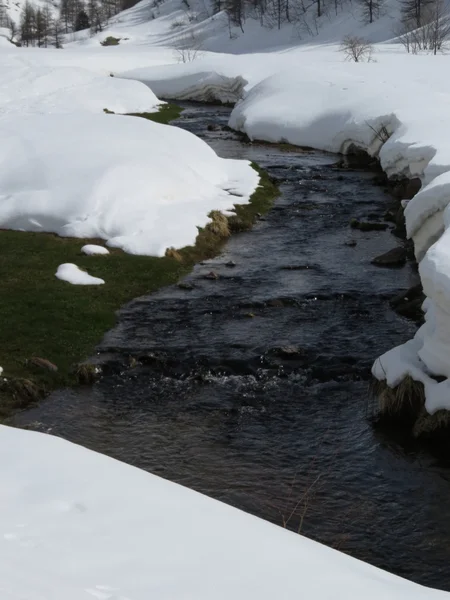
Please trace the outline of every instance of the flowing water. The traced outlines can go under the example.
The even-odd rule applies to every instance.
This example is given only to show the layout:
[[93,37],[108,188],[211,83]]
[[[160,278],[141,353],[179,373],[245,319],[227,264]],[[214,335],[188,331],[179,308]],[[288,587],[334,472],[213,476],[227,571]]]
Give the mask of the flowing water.
[[[382,189],[373,185],[373,174],[335,168],[336,157],[313,152],[289,152],[269,146],[243,144],[231,131],[208,131],[207,124],[226,125],[229,110],[188,105],[177,124],[200,135],[223,157],[255,160],[281,182],[281,195],[268,215],[259,221],[252,231],[231,237],[220,257],[197,266],[186,280],[193,288],[170,287],[150,296],[137,299],[121,310],[117,327],[106,335],[101,347],[119,364],[129,354],[143,357],[143,363],[131,369],[114,369],[93,387],[58,391],[38,407],[17,415],[15,424],[49,431],[187,486],[313,538],[414,581],[450,590],[450,485],[448,472],[420,449],[395,442],[374,431],[367,419],[367,390],[373,357],[414,335],[416,326],[390,310],[388,299],[416,282],[417,275],[409,265],[399,269],[381,269],[370,264],[370,260],[400,242],[388,231],[360,232],[349,228],[351,217],[381,220],[390,199]],[[213,270],[219,279],[204,278]]]

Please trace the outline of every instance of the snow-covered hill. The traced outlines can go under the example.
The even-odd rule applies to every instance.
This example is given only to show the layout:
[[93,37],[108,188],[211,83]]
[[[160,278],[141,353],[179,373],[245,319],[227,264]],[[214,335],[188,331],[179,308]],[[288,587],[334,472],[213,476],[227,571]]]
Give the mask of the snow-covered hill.
[[250,13],[243,24],[243,30],[237,25],[230,22],[226,10],[214,14],[214,8],[211,0],[191,0],[187,3],[182,0],[164,0],[160,3],[153,0],[143,0],[134,7],[119,14],[111,19],[106,30],[92,38],[88,32],[79,32],[75,37],[80,43],[89,44],[111,35],[121,39],[123,44],[146,46],[160,45],[181,48],[186,45],[194,47],[201,51],[223,52],[237,54],[252,52],[267,52],[301,45],[339,43],[346,34],[356,34],[362,36],[372,42],[383,42],[394,38],[398,29],[400,6],[398,0],[386,0],[380,17],[371,24],[365,22],[363,7],[357,2],[346,0],[340,2],[337,9],[329,5],[322,17],[317,18],[315,5],[311,5],[302,16],[292,17],[293,23],[282,23],[280,29],[267,18],[263,27],[260,20]]

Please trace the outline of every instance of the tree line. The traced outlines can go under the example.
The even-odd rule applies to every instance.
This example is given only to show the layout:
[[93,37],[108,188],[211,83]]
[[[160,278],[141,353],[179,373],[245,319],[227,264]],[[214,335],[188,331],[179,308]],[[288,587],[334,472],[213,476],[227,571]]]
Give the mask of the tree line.
[[55,7],[50,1],[38,6],[27,0],[22,9],[19,24],[8,16],[6,8],[0,1],[0,27],[8,28],[10,33],[9,37],[10,41],[23,46],[52,47],[61,48],[64,34],[88,29],[93,34],[102,31],[109,19],[121,11],[131,7],[136,4],[138,0],[81,0],[60,0],[59,6]]
[[[216,13],[225,10],[228,15],[231,37],[232,33],[231,25],[238,26],[244,33],[246,18],[258,19],[262,26],[281,29],[284,24],[289,23],[295,25],[300,36],[307,35],[313,36],[318,34],[323,17],[337,15],[344,9],[349,10],[357,9],[363,24],[371,24],[385,14],[384,0],[215,0],[214,9]],[[400,40],[409,51],[424,49],[436,51],[450,35],[450,22],[445,9],[444,0],[400,0],[400,21],[396,31],[392,32],[393,36],[400,36]]]

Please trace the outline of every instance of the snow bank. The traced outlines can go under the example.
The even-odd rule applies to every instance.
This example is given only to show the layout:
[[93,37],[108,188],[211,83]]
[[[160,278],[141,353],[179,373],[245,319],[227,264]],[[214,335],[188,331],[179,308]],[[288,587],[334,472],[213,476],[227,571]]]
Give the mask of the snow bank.
[[228,600],[232,598],[251,600],[295,599],[334,600],[341,597],[350,600],[425,600],[450,598],[448,594],[416,585],[188,489],[52,436],[0,426],[0,452],[4,458],[1,468],[0,511],[0,583],[2,600],[39,600],[51,598],[69,600],[96,598],[107,600]]
[[107,248],[98,245],[88,244],[89,245],[85,245],[81,248],[81,252],[82,252],[87,255],[105,255],[109,254],[109,252]]
[[75,285],[100,285],[105,283],[104,279],[97,278],[90,275],[86,272],[80,269],[76,264],[66,263],[59,266],[55,275],[59,279]]
[[5,61],[0,72],[0,118],[15,114],[46,113],[46,114],[82,112],[99,113],[106,109],[119,113],[156,111],[161,103],[148,87],[137,81],[129,81],[107,76],[100,76],[86,69],[74,66],[66,67],[43,66],[38,64],[24,65],[17,60],[17,54],[11,54]]
[[180,70],[176,65],[169,70],[164,68],[164,77],[158,79],[154,70],[142,69],[133,70],[121,75],[126,78],[139,80],[148,85],[159,97],[174,100],[188,100],[209,103],[217,102],[234,104],[242,97],[244,87],[248,82],[240,76],[230,77],[213,71],[197,72],[190,74],[185,74],[181,71],[180,76],[173,76],[173,70]]
[[32,115],[0,121],[0,138],[3,142],[0,148],[0,227],[19,230],[53,232],[63,236],[104,239],[110,247],[118,247],[132,254],[163,256],[168,246],[181,247],[194,243],[200,226],[207,225],[209,212],[213,209],[230,211],[236,201],[247,203],[260,178],[247,161],[221,160],[206,143],[186,131],[133,117],[100,114],[94,115],[80,113],[70,115]]

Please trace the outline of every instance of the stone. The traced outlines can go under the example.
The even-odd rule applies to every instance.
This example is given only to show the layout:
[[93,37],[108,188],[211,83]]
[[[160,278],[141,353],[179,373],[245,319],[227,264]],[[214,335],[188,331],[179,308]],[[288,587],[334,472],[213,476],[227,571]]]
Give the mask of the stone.
[[423,321],[423,316],[422,305],[425,299],[425,296],[423,292],[422,284],[418,283],[410,288],[408,290],[397,295],[390,300],[390,306],[400,315],[417,322]]
[[204,274],[204,278],[210,280],[216,280],[220,277],[219,276],[216,272],[212,271],[205,275]]
[[370,222],[360,221],[354,218],[350,222],[351,228],[366,232],[371,231],[381,230],[385,231],[388,227],[388,223]]
[[27,364],[51,371],[54,372],[58,371],[58,367],[53,363],[46,359],[38,357],[31,357],[27,362]]
[[181,282],[177,284],[180,289],[188,290],[192,290],[194,289],[194,285],[188,282]]
[[231,260],[226,263],[225,264],[226,267],[230,268],[234,268],[236,265],[236,263],[235,262]]
[[357,244],[356,240],[351,240],[344,242],[344,246],[345,245],[349,247],[355,247]]
[[405,264],[407,255],[406,249],[402,246],[398,246],[381,255],[378,256],[371,261],[372,264],[379,266],[391,267],[396,266],[400,266]]
[[280,347],[272,349],[272,353],[279,357],[287,359],[294,359],[302,357],[305,355],[305,351],[302,349],[296,346],[287,345],[287,346]]

